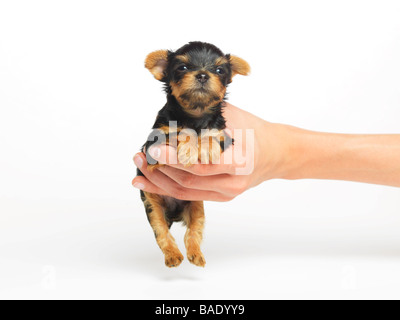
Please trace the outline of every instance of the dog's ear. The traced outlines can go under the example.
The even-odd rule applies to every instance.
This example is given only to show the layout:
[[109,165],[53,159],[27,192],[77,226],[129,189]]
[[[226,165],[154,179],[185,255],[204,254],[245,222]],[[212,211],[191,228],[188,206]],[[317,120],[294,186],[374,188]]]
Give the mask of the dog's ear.
[[153,75],[156,79],[161,81],[165,76],[165,72],[168,62],[168,51],[166,50],[160,50],[152,52],[148,55],[145,61],[145,66]]
[[229,55],[229,61],[231,66],[232,72],[232,77],[233,77],[238,74],[246,76],[249,74],[251,69],[249,64],[244,60],[238,57],[233,55]]

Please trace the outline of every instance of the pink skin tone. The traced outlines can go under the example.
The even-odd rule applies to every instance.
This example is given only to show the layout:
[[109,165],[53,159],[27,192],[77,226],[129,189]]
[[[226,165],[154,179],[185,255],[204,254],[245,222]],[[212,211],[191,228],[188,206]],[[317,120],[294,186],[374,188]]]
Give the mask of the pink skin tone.
[[[185,167],[179,164],[168,164],[170,159],[172,163],[176,163],[176,151],[173,147],[165,146],[150,149],[153,158],[166,165],[151,172],[147,170],[147,162],[143,153],[136,154],[134,158],[135,165],[144,173],[145,177],[136,177],[133,181],[133,186],[144,191],[173,197],[182,200],[199,201],[203,200],[212,201],[230,201],[250,188],[254,187],[265,181],[272,179],[324,179],[354,181],[400,187],[400,135],[351,135],[314,132],[280,124],[270,123],[259,118],[226,102],[224,113],[228,129],[254,129],[255,139],[254,146],[246,146],[255,150],[239,150],[254,155],[254,159],[248,159],[254,163],[254,170],[246,175],[236,175],[237,170],[247,166],[239,163],[225,164],[222,155],[220,164],[197,164],[190,167]],[[235,144],[232,149],[246,145],[234,136]]]

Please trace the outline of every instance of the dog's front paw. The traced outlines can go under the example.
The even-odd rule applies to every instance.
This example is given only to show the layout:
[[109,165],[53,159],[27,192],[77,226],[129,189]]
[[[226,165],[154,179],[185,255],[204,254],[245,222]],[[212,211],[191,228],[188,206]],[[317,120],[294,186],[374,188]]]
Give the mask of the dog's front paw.
[[165,265],[170,268],[174,267],[178,267],[180,265],[184,258],[180,251],[173,251],[175,252],[166,253],[165,256]]
[[178,146],[178,162],[186,167],[188,167],[194,164],[198,164],[198,148],[195,144],[188,142],[183,142],[185,143],[180,143]]
[[212,137],[203,137],[200,142],[200,144],[199,161],[203,164],[211,164],[209,163],[217,164],[220,162],[220,158],[222,151],[220,145],[217,141],[217,140]]

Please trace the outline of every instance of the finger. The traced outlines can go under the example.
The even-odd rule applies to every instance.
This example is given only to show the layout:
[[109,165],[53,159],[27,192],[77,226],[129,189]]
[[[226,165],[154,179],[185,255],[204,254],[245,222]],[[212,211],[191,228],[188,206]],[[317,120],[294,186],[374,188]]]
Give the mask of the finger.
[[232,196],[236,196],[248,189],[247,181],[242,177],[237,176],[233,176],[225,174],[210,176],[198,176],[182,170],[168,166],[164,166],[159,168],[160,171],[180,185],[186,188],[200,190],[209,191],[213,191],[227,195]]
[[178,163],[177,154],[176,149],[170,146],[166,145],[162,145],[158,146],[154,146],[149,149],[150,155],[161,164],[166,164],[169,166],[197,175],[202,176],[209,176],[221,174],[235,174],[235,168],[231,161],[225,157],[223,152],[220,158],[220,164],[195,164],[189,167],[186,167]]
[[[150,182],[159,189],[162,191],[158,194],[163,194],[180,200],[193,201],[201,201],[205,200],[212,201],[227,201],[231,200],[231,198],[217,192],[211,191],[195,190],[183,187],[173,180],[158,170],[150,171],[148,169],[147,162],[145,161],[145,157],[143,153],[141,153],[135,156],[135,164],[141,165],[139,168],[146,178]],[[146,182],[142,180],[144,183],[143,190],[146,191]],[[157,190],[154,187],[150,186],[153,190]]]
[[167,196],[169,196],[169,194],[149,181],[148,179],[142,176],[137,176],[139,177],[134,178],[132,182],[133,187],[146,192],[157,194]]

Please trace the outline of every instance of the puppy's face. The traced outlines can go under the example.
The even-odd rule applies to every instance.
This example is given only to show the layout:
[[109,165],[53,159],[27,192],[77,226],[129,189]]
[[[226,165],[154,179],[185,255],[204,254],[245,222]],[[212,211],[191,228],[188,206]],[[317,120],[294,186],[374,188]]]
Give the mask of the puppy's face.
[[154,76],[157,79],[166,83],[169,91],[176,99],[183,108],[189,113],[199,115],[220,104],[225,96],[227,85],[231,82],[233,77],[237,74],[247,75],[250,71],[250,67],[243,59],[230,55],[225,55],[215,46],[207,43],[197,42],[191,42],[174,52],[161,50],[148,54],[145,65]]

